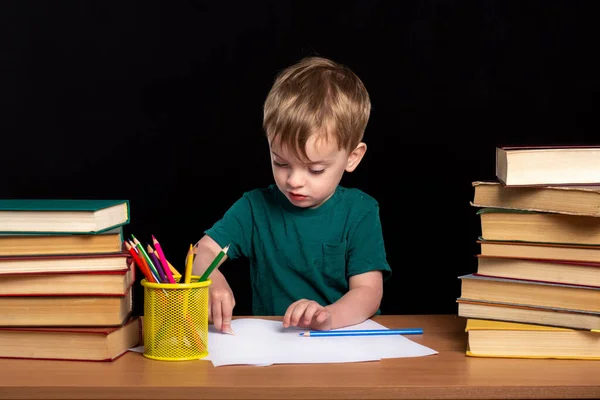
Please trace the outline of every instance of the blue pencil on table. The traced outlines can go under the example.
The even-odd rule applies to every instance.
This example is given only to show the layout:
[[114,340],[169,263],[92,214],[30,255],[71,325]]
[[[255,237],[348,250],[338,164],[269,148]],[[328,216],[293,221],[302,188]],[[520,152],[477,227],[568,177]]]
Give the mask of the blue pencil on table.
[[403,329],[384,329],[362,330],[348,330],[326,331],[308,331],[299,333],[299,336],[308,337],[325,337],[348,336],[374,336],[397,335],[405,335],[422,334],[423,330],[420,328],[405,328]]

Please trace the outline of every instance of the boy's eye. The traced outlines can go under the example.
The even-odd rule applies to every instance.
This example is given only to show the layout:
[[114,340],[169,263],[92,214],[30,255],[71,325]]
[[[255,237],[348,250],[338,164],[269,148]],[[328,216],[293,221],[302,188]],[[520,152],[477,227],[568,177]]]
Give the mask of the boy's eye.
[[313,170],[311,169],[309,170],[311,174],[317,175],[322,174],[325,170],[326,169],[317,170]]
[[273,164],[277,167],[286,167],[287,165],[287,164],[276,162],[278,161],[273,160]]

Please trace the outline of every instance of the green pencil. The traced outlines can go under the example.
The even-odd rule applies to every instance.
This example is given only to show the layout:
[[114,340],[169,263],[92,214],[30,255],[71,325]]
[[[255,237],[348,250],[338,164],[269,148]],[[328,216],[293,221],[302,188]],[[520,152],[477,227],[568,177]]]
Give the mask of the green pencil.
[[226,256],[228,249],[230,245],[228,244],[225,248],[221,250],[207,269],[200,278],[199,281],[200,282],[207,280],[210,275],[215,268],[219,265],[222,259]]
[[159,279],[158,283],[164,283],[160,281],[161,279],[161,274],[159,274],[156,268],[152,262],[150,258],[142,246],[140,242],[136,239],[134,235],[131,235],[134,240],[134,242],[139,250],[139,252],[144,258],[148,264],[152,271]]

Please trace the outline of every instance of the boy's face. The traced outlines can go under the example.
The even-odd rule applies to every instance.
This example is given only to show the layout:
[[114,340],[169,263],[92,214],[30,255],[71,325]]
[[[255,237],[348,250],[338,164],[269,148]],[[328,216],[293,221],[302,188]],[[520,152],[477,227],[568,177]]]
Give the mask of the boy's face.
[[334,141],[328,141],[316,134],[310,137],[306,145],[306,153],[309,160],[300,160],[295,156],[293,151],[281,146],[278,140],[271,144],[270,149],[272,166],[274,178],[277,186],[293,205],[304,208],[317,208],[331,197],[342,178],[344,171],[352,172],[357,166],[366,150],[366,144],[360,143],[355,150],[349,153],[346,149],[340,150]]

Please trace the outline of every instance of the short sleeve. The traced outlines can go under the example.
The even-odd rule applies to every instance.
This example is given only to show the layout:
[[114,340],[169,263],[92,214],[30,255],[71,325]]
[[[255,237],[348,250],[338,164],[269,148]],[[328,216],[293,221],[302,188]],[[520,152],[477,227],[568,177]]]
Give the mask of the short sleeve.
[[387,261],[379,212],[379,205],[374,205],[367,210],[363,217],[359,219],[353,228],[349,233],[348,242],[348,250],[347,277],[349,277],[371,271],[380,270],[383,274],[384,281],[388,280],[391,276],[391,269]]
[[253,220],[251,203],[248,196],[244,195],[231,206],[220,220],[217,221],[212,227],[205,231],[205,234],[209,236],[223,248],[229,244],[228,258],[233,259],[243,256],[250,257],[252,230],[253,232]]

